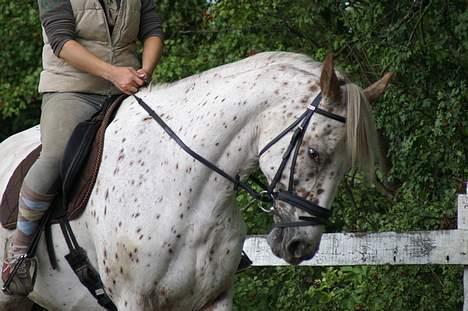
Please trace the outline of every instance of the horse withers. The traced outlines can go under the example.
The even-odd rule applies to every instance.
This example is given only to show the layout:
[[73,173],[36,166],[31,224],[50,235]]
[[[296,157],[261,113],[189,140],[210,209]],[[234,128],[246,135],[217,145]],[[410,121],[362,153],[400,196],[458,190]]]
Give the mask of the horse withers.
[[[331,56],[322,65],[303,55],[268,51],[167,85],[151,85],[137,94],[191,148],[228,174],[244,179],[259,167],[269,182],[274,219],[277,224],[267,237],[273,253],[290,263],[297,264],[312,257],[318,249],[327,214],[339,183],[347,170],[356,165],[372,176],[375,164],[382,162],[375,126],[368,102],[382,94],[388,83],[388,75],[365,90],[361,89],[334,70]],[[132,96],[124,101],[106,132],[102,164],[86,210],[80,218],[71,223],[74,232],[100,274],[108,294],[119,310],[231,310],[233,283],[246,231],[239,211],[235,204],[235,190],[232,183],[186,153],[142,108]],[[68,250],[57,226],[52,226],[60,270],[51,270],[44,245],[40,245],[37,255],[39,268],[35,288],[27,300],[0,295],[0,310],[28,310],[30,300],[50,310],[102,310],[62,259]],[[37,127],[12,136],[0,144],[0,194],[17,164],[41,142]],[[286,131],[281,139],[274,139],[293,123],[299,130]],[[0,237],[4,240],[11,233],[1,229]]]

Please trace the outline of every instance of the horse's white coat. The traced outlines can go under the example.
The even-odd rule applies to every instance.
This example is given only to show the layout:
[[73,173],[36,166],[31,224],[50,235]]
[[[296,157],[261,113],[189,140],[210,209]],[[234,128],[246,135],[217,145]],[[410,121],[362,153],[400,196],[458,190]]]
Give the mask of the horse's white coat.
[[39,125],[34,127],[11,136],[0,144],[1,159],[0,166],[0,195],[4,192],[8,182],[14,171],[21,161],[33,150],[39,145],[40,135]]
[[[82,217],[72,225],[79,241],[87,250],[92,262],[99,271],[109,294],[119,310],[231,310],[233,278],[240,256],[245,230],[239,211],[235,208],[233,185],[183,152],[131,97],[123,103],[107,131],[102,165],[87,208]],[[188,145],[233,175],[245,176],[258,166],[258,150],[302,113],[319,91],[320,65],[301,55],[288,53],[263,53],[237,63],[229,64],[154,90],[144,89],[138,93],[174,130]],[[338,183],[346,169],[345,127],[337,122],[316,114],[312,119],[297,166],[298,193],[307,198],[317,200],[322,206],[329,207]],[[38,256],[40,263],[38,279],[31,299],[52,310],[100,310],[92,298],[79,283],[64,260],[60,260],[60,271],[51,271],[42,243]],[[292,229],[276,232],[272,240],[275,253],[293,262],[305,254],[287,253],[285,249],[292,238],[300,236],[310,242],[302,251],[313,255],[317,248],[322,227]],[[18,158],[38,143],[38,135],[27,132],[0,145],[1,171],[11,171]],[[275,171],[283,150],[289,141],[289,135],[261,158],[260,167],[269,180]],[[55,226],[54,235],[58,257],[63,259],[66,249],[59,230]],[[345,113],[346,105],[334,105],[324,98],[322,108],[341,115]],[[320,152],[321,162],[313,163],[304,150],[310,145]],[[280,204],[281,215],[292,219],[300,213]],[[12,153],[10,145],[14,142],[21,152]],[[9,299],[2,294],[0,304]],[[1,230],[1,238],[8,232]],[[3,178],[0,188],[5,187]]]

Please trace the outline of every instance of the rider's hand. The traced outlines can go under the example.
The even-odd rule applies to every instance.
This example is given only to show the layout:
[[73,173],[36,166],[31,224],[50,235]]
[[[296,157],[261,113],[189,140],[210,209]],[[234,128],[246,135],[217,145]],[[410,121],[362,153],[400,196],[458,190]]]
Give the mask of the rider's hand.
[[151,73],[146,70],[142,68],[140,69],[138,69],[137,72],[140,78],[144,80],[146,84],[150,82],[151,78]]
[[112,68],[112,72],[110,80],[118,89],[127,94],[130,95],[137,92],[140,87],[144,85],[144,80],[138,72],[134,69],[130,67],[118,67],[116,66]]

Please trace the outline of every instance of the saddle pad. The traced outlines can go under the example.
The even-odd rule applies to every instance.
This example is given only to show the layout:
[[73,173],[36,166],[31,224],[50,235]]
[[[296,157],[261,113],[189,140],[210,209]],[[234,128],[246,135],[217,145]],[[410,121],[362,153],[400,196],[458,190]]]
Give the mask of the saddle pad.
[[36,148],[28,155],[23,160],[17,167],[14,172],[9,181],[2,198],[0,205],[0,220],[3,227],[9,229],[13,229],[16,227],[16,223],[18,212],[18,201],[20,189],[23,181],[32,164],[36,161],[39,156],[42,147],[41,145]]
[[[102,122],[97,131],[88,156],[86,158],[86,163],[82,165],[82,169],[78,176],[72,191],[68,196],[69,200],[67,208],[67,216],[70,221],[78,218],[82,214],[90,196],[96,180],[101,162],[106,128],[114,118],[116,112],[120,105],[127,96],[123,95],[117,98],[103,113]],[[16,228],[18,212],[18,201],[20,189],[25,176],[40,154],[41,146],[39,146],[30,153],[18,166],[10,179],[0,202],[0,221],[3,227],[11,230]],[[53,206],[51,207],[54,211],[59,209],[61,204],[61,200],[55,200]],[[53,219],[51,223],[57,223],[58,219]]]

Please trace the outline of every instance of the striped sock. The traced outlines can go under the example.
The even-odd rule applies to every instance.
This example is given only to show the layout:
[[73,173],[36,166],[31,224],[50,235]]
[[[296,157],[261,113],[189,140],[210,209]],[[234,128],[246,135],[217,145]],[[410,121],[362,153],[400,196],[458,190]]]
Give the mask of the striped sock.
[[17,223],[17,229],[14,235],[13,244],[13,254],[20,255],[25,253],[25,249],[30,245],[41,219],[51,204],[56,194],[42,194],[34,192],[24,184],[23,185],[20,192],[19,203],[19,213]]

